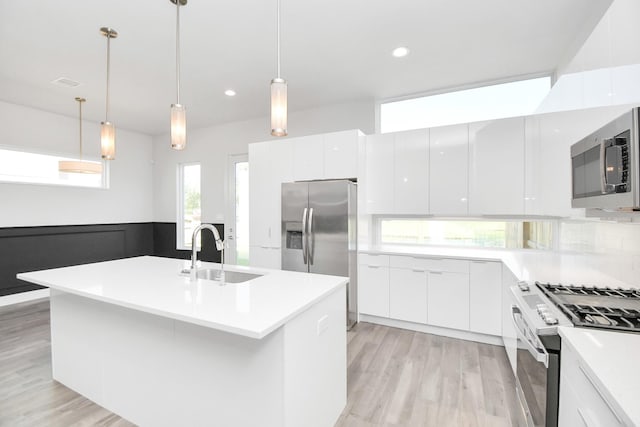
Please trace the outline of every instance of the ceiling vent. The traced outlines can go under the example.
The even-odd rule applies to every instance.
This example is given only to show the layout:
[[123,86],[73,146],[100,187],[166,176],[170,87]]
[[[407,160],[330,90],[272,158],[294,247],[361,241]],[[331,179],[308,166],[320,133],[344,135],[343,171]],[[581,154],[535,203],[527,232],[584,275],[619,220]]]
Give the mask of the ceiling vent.
[[55,85],[69,88],[73,88],[77,87],[81,85],[81,83],[71,79],[63,77],[61,77],[52,81],[51,83],[55,84]]

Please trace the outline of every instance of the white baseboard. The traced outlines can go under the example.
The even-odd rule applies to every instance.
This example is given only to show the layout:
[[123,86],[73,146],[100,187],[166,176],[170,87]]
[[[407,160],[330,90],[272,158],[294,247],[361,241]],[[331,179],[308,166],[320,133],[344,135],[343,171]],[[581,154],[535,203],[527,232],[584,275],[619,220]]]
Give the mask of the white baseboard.
[[362,322],[365,322],[415,331],[471,341],[501,346],[504,345],[501,337],[466,331],[458,330],[435,326],[409,322],[393,319],[379,317],[370,315],[360,314],[358,319]]
[[50,293],[50,289],[41,289],[37,290],[4,296],[0,297],[0,307],[15,304],[49,297]]

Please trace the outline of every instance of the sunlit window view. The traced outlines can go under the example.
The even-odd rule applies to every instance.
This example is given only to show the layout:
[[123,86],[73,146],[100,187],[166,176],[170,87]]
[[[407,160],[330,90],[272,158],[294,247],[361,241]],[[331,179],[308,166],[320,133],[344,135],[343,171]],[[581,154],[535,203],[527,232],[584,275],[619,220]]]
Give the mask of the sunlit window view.
[[75,173],[65,173],[58,170],[60,160],[79,160],[75,158],[5,149],[0,149],[0,182],[61,185],[97,188],[108,188],[107,173],[108,164],[99,160],[83,159],[92,163],[102,164],[103,172],[97,174]]
[[380,242],[388,244],[413,244],[494,248],[527,249],[553,249],[553,224],[549,221],[524,222],[520,221],[471,221],[412,219],[380,219]]
[[[180,165],[181,195],[181,212],[179,220],[180,224],[182,247],[187,248],[192,248],[192,236],[194,229],[198,227],[201,223],[201,191],[200,164],[186,164]],[[200,236],[198,236],[197,246],[200,247]]]
[[235,194],[236,230],[236,261],[238,265],[249,265],[249,162],[240,162],[236,163],[235,174],[235,181],[236,185]]
[[527,115],[534,113],[551,89],[551,81],[550,76],[507,83],[499,84],[392,102],[382,103],[380,113],[380,133],[394,132],[413,129],[427,128],[446,125]]

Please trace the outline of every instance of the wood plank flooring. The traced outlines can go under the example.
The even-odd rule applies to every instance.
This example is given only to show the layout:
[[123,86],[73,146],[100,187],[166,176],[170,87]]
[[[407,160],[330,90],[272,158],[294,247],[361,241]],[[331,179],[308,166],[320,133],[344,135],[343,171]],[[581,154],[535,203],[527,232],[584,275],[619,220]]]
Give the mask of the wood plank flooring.
[[[516,404],[513,381],[504,349],[500,347],[464,341],[360,322],[348,335],[348,403],[336,426],[343,427],[395,426],[516,426]],[[49,312],[48,299],[0,308],[0,427],[33,426],[129,426],[133,425],[51,379]]]

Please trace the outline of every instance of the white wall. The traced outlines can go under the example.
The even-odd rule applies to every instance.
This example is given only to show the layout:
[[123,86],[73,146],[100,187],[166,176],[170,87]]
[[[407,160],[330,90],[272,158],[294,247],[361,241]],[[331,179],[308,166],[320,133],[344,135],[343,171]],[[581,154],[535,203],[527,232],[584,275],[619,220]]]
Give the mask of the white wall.
[[637,45],[640,38],[640,27],[637,22],[640,11],[640,2],[636,0],[615,0],[584,43],[577,51],[570,54],[561,63],[556,71],[557,80],[549,94],[536,112],[544,112],[636,103],[640,104],[640,50]]
[[[248,153],[248,143],[265,141],[271,139],[269,118],[262,118],[197,129],[189,129],[187,147],[183,152],[171,150],[168,135],[157,136],[153,138],[154,162],[154,212],[155,222],[176,222],[176,185],[177,167],[178,163],[201,162],[202,218],[203,222],[224,223],[227,160],[229,155]],[[289,137],[295,137],[351,129],[360,129],[366,133],[374,133],[374,100],[367,102],[335,105],[316,109],[290,113],[288,122],[289,126]]]
[[[54,186],[23,184],[0,183],[0,198],[2,205],[0,212],[0,227],[82,224],[153,221],[152,166],[152,138],[146,135],[117,128],[116,160],[111,162],[111,180],[109,190]],[[24,147],[54,154],[78,154],[78,119],[0,101],[0,145]],[[99,123],[83,121],[83,144],[87,155],[99,156]]]

